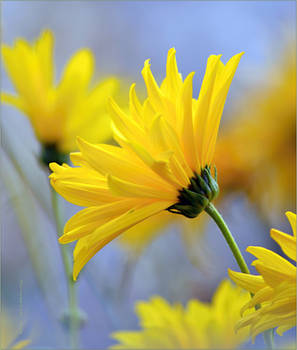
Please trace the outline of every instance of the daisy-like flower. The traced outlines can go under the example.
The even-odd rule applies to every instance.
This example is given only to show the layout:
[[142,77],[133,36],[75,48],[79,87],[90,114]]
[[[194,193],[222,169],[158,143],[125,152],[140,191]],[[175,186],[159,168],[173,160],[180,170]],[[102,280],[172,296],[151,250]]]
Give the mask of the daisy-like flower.
[[240,318],[240,309],[250,298],[249,294],[241,289],[232,285],[229,281],[225,280],[220,285],[214,295],[211,304],[204,303],[194,299],[189,301],[185,308],[179,303],[171,305],[164,299],[158,296],[152,297],[150,301],[146,302],[138,302],[136,305],[136,312],[138,316],[141,329],[137,331],[117,331],[110,336],[119,343],[111,347],[111,349],[224,349],[230,349],[235,348],[248,339],[248,331],[245,329],[236,333],[234,329],[235,324]]
[[[236,100],[231,117],[220,131],[220,136],[216,145],[215,157],[213,161],[219,173],[225,175],[220,178],[220,196],[216,203],[223,200],[229,195],[239,191],[244,192],[267,221],[273,222],[276,213],[284,212],[287,207],[296,208],[296,75],[296,58],[295,47],[292,43],[283,49],[282,55],[267,72],[267,87],[253,88],[252,92],[245,94],[241,100]],[[118,240],[120,244],[134,254],[138,254],[154,239],[173,223],[172,218],[168,213],[163,212],[129,230]],[[208,222],[208,218],[205,214],[205,221],[200,216],[195,220],[186,220],[186,218],[176,216],[176,223],[180,228],[180,232],[188,250],[188,254],[192,255],[191,259],[197,257],[201,260],[201,253],[197,254],[197,241],[204,233],[204,224]],[[260,147],[264,142],[267,147]],[[191,228],[187,229],[190,223]]]
[[17,39],[12,47],[2,45],[2,56],[4,64],[18,95],[2,93],[1,98],[2,102],[10,104],[16,107],[28,117],[35,132],[36,136],[43,146],[43,161],[47,163],[54,161],[60,161],[64,154],[77,149],[75,141],[78,134],[92,142],[104,142],[111,137],[110,119],[106,110],[106,97],[113,95],[119,82],[114,78],[108,78],[91,88],[90,83],[94,70],[94,57],[89,49],[80,49],[70,60],[66,66],[59,84],[55,85],[53,53],[54,38],[51,31],[45,30],[35,42],[31,44],[22,39]]
[[[254,337],[258,334],[267,330],[277,327],[277,333],[281,335],[288,330],[296,325],[296,266],[286,259],[275,253],[262,247],[251,247],[247,247],[247,251],[253,254],[257,259],[252,263],[261,275],[254,275],[244,274],[229,270],[230,278],[239,286],[253,293],[254,297],[243,307],[242,313],[249,309],[253,308],[257,305],[261,305],[261,308],[243,317],[237,324],[237,329],[250,326],[251,335]],[[283,252],[291,259],[296,262],[296,214],[287,211],[286,215],[291,225],[293,232],[293,236],[274,229],[271,230],[271,236],[280,246]]]
[[220,121],[228,91],[242,53],[233,56],[225,66],[220,60],[221,55],[209,57],[205,74],[198,99],[192,99],[192,80],[195,73],[190,73],[184,81],[177,69],[174,49],[170,49],[168,53],[166,76],[160,88],[151,73],[149,59],[145,62],[142,74],[146,85],[148,96],[144,103],[139,102],[135,90],[135,84],[131,85],[129,115],[122,111],[114,101],[110,100],[109,107],[114,126],[114,136],[121,147],[103,144],[95,145],[78,138],[80,152],[71,154],[72,162],[79,167],[73,168],[66,165],[51,164],[51,184],[59,194],[72,203],[88,207],[69,219],[64,229],[64,235],[59,239],[60,243],[68,243],[78,239],[74,252],[74,264],[73,275],[75,279],[82,268],[100,249],[127,229],[164,210],[194,219],[218,195],[218,184],[211,174],[211,168]]

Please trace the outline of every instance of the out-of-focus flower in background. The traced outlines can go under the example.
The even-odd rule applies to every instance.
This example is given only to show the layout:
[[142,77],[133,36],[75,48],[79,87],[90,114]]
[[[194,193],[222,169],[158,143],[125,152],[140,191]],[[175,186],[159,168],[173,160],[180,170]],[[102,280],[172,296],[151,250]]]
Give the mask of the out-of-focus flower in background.
[[194,299],[189,301],[185,308],[180,304],[175,304],[171,305],[164,299],[158,296],[154,297],[148,302],[138,302],[136,305],[136,310],[140,323],[141,330],[137,331],[117,331],[110,336],[119,343],[111,347],[111,349],[216,349],[221,348],[230,349],[235,348],[248,339],[248,330],[244,329],[240,330],[236,333],[234,329],[236,323],[240,318],[240,309],[250,298],[249,294],[240,288],[233,285],[226,279],[219,286],[214,295],[211,303],[204,303]]
[[209,167],[212,163],[220,120],[229,88],[242,54],[234,55],[225,66],[220,60],[220,56],[213,55],[209,57],[205,74],[198,100],[192,99],[192,84],[193,72],[183,81],[177,67],[174,49],[170,49],[167,57],[166,77],[159,88],[151,72],[149,61],[145,62],[142,73],[147,89],[148,97],[142,105],[138,99],[135,90],[135,83],[130,88],[130,116],[123,112],[114,101],[110,100],[110,111],[114,126],[114,136],[121,147],[106,145],[94,145],[78,138],[78,144],[81,152],[72,154],[71,159],[77,168],[52,164],[50,166],[53,172],[50,176],[52,187],[66,199],[75,204],[89,207],[72,217],[66,224],[63,236],[58,240],[62,243],[68,243],[79,239],[74,251],[74,262],[73,275],[75,279],[82,268],[100,249],[123,232],[138,223],[166,209],[192,218],[197,216],[217,194],[217,183],[211,176]]
[[[256,304],[261,304],[261,308],[243,317],[236,326],[239,328],[249,326],[253,337],[269,329],[277,327],[277,332],[280,336],[286,331],[296,326],[296,266],[284,258],[270,250],[262,247],[248,247],[247,251],[253,254],[258,259],[252,263],[260,274],[256,276],[237,272],[229,270],[229,274],[232,280],[241,287],[255,294],[253,298],[242,308],[242,312],[249,309],[254,308]],[[271,230],[271,236],[280,246],[285,254],[291,259],[296,262],[296,214],[288,211],[286,214],[293,231],[293,236],[284,233],[274,229]]]
[[4,350],[5,349],[22,349],[29,345],[31,341],[28,339],[19,339],[21,338],[21,334],[15,322],[13,322],[11,318],[2,310],[1,309],[0,322],[0,348]]
[[65,154],[76,149],[75,137],[81,136],[92,142],[104,142],[111,137],[110,119],[106,110],[107,97],[114,95],[118,85],[117,79],[113,77],[106,79],[90,88],[90,84],[94,71],[94,58],[92,52],[87,49],[82,49],[75,53],[66,66],[59,85],[55,83],[53,53],[54,38],[51,31],[45,30],[35,42],[31,44],[22,39],[17,39],[13,47],[2,45],[2,55],[4,64],[16,90],[17,95],[2,93],[1,98],[2,102],[10,104],[22,111],[29,119],[35,132],[36,136],[43,146],[42,160],[46,163],[53,161],[62,161]]
[[279,212],[283,212],[288,208],[295,211],[296,203],[296,77],[296,58],[295,47],[292,43],[284,52],[276,64],[269,68],[267,75],[267,83],[259,88],[247,93],[234,109],[234,115],[226,125],[218,142],[215,158],[215,162],[219,173],[223,171],[224,175],[221,180],[220,187],[226,192],[242,191],[246,193],[253,203],[257,204],[258,208],[267,221],[273,222]]

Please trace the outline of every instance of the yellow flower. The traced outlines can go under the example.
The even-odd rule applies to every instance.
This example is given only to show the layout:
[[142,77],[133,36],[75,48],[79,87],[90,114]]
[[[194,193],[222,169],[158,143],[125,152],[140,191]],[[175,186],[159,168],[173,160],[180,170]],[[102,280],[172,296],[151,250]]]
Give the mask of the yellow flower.
[[22,39],[17,39],[13,47],[2,45],[2,55],[5,67],[16,89],[17,95],[3,93],[1,97],[3,102],[13,105],[24,113],[29,119],[37,137],[44,146],[55,147],[58,152],[66,153],[70,151],[76,150],[75,137],[79,135],[93,142],[106,141],[111,135],[110,119],[106,110],[106,98],[113,94],[118,84],[115,78],[109,78],[91,88],[90,83],[94,69],[94,57],[89,49],[80,49],[70,60],[66,66],[59,84],[55,85],[53,54],[54,38],[52,32],[46,29],[34,43],[30,44]]
[[12,321],[8,316],[8,315],[3,312],[3,310],[1,310],[0,321],[0,349],[21,349],[25,348],[29,343],[30,345],[30,340],[26,339],[27,340],[18,340],[20,333],[17,329],[16,325]]
[[134,83],[130,90],[130,115],[123,112],[114,101],[110,100],[110,112],[114,125],[114,136],[121,147],[109,145],[95,145],[78,138],[80,152],[71,154],[72,163],[80,167],[72,168],[66,165],[50,164],[53,172],[50,177],[52,186],[66,199],[74,204],[88,207],[71,218],[66,225],[59,243],[68,243],[78,239],[74,252],[74,266],[73,275],[75,279],[82,268],[100,249],[123,232],[140,222],[164,210],[182,214],[188,217],[196,217],[218,193],[218,187],[210,172],[220,120],[229,87],[242,54],[236,54],[225,66],[220,60],[220,56],[210,55],[198,100],[192,98],[192,79],[194,74],[190,73],[184,82],[177,68],[174,49],[170,49],[168,53],[166,77],[159,88],[151,72],[149,61],[145,62],[142,73],[147,89],[148,97],[142,105],[136,95]]
[[[296,207],[296,94],[296,60],[295,45],[291,44],[291,46],[282,51],[281,61],[274,62],[272,68],[268,69],[266,85],[247,93],[239,100],[232,103],[231,116],[220,131],[220,136],[217,143],[214,161],[219,174],[224,174],[220,179],[220,194],[219,201],[224,200],[225,196],[238,191],[243,191],[256,206],[267,221],[274,222],[277,213]],[[124,247],[137,254],[167,226],[173,222],[167,212],[163,212],[127,231],[119,241]],[[175,222],[182,225],[181,233],[191,254],[191,247],[195,247],[195,255],[197,255],[197,243],[193,245],[193,240],[200,237],[204,230],[201,218],[189,221],[180,216]],[[191,231],[185,232],[183,224],[186,222],[192,224],[196,223],[196,227]],[[208,223],[209,217],[205,215],[205,222]]]
[[241,289],[232,285],[229,281],[225,280],[219,286],[210,304],[200,302],[199,300],[193,300],[189,301],[185,309],[181,304],[175,304],[171,305],[165,300],[158,296],[154,297],[148,302],[138,302],[136,305],[136,312],[140,321],[141,330],[137,331],[120,331],[112,334],[112,338],[119,342],[118,344],[111,347],[111,349],[214,349],[223,348],[228,349],[235,348],[242,343],[248,338],[248,333],[245,329],[235,333],[234,328],[236,323],[240,318],[240,309],[250,298],[249,294]]
[[[287,330],[296,326],[296,266],[284,258],[273,252],[262,247],[248,247],[247,251],[253,254],[258,259],[252,263],[260,274],[256,276],[255,275],[243,274],[229,270],[230,278],[241,287],[255,294],[253,298],[243,307],[242,313],[246,310],[254,307],[258,304],[261,304],[261,308],[246,316],[238,323],[237,328],[251,326],[251,334],[254,338],[258,334],[267,330],[277,327],[277,333],[281,335]],[[291,225],[293,232],[293,236],[284,233],[274,229],[271,230],[271,236],[280,246],[282,250],[288,257],[296,262],[296,214],[287,211],[286,215]]]

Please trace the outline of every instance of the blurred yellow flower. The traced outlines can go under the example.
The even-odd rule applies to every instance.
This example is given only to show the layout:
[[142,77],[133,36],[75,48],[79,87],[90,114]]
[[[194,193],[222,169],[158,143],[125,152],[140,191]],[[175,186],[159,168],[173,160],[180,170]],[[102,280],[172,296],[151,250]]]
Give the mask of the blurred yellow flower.
[[[273,222],[278,212],[283,212],[288,208],[294,210],[296,206],[296,82],[296,61],[295,44],[289,49],[284,50],[284,56],[268,70],[267,82],[258,89],[248,92],[233,110],[233,117],[223,130],[216,148],[215,163],[219,172],[224,174],[220,182],[220,186],[226,193],[238,190],[245,191],[254,204],[255,202],[266,220]],[[228,157],[223,156],[228,153]]]
[[[250,326],[251,334],[254,337],[258,334],[267,330],[277,327],[277,333],[281,335],[287,330],[296,326],[296,266],[281,256],[267,249],[260,247],[248,247],[247,250],[259,259],[252,263],[260,274],[256,276],[237,272],[229,270],[230,278],[239,286],[255,294],[253,298],[242,308],[242,313],[258,304],[261,304],[261,308],[243,317],[237,325],[238,330],[243,327]],[[271,236],[280,246],[282,250],[288,257],[296,262],[296,214],[287,211],[286,215],[291,225],[293,232],[293,236],[274,229],[271,230]]]
[[16,90],[17,95],[2,93],[1,98],[2,102],[10,104],[22,111],[29,119],[37,137],[43,146],[55,148],[59,152],[65,153],[76,150],[75,136],[79,135],[93,142],[102,142],[111,137],[110,119],[106,109],[106,97],[113,95],[119,82],[114,78],[109,78],[91,88],[89,85],[94,72],[94,58],[92,52],[87,49],[81,49],[72,57],[66,66],[59,84],[55,85],[53,50],[54,38],[51,31],[46,29],[34,43],[30,44],[22,39],[17,39],[13,47],[2,45],[2,52],[3,62]]
[[137,331],[122,331],[116,332],[111,335],[118,343],[110,348],[112,349],[222,349],[232,349],[243,343],[248,337],[248,331],[243,329],[235,334],[234,327],[236,323],[240,318],[240,309],[250,298],[249,294],[241,289],[232,285],[229,281],[225,280],[219,286],[210,304],[194,300],[189,301],[185,309],[181,304],[175,304],[171,305],[165,300],[158,296],[154,297],[148,302],[138,302],[136,305],[136,310],[140,323],[141,330]]
[[210,55],[198,100],[192,98],[192,84],[193,72],[183,81],[177,67],[174,49],[170,49],[168,53],[166,77],[159,88],[151,72],[149,61],[145,62],[142,73],[147,89],[148,97],[142,105],[136,95],[134,83],[130,90],[130,115],[125,114],[114,101],[110,100],[110,112],[114,125],[114,136],[121,147],[106,145],[95,145],[78,138],[79,153],[72,153],[71,162],[80,167],[72,168],[66,165],[51,164],[51,184],[59,194],[74,204],[88,207],[71,218],[66,225],[59,243],[68,243],[79,239],[74,251],[74,262],[73,275],[75,279],[82,268],[100,249],[123,232],[145,219],[166,209],[190,217],[196,217],[218,193],[217,183],[211,176],[210,168],[212,161],[220,120],[228,90],[242,54],[236,54],[225,66],[220,60],[220,56]]
[[0,319],[0,349],[22,349],[26,347],[31,341],[27,339],[25,340],[18,340],[20,333],[17,329],[16,325],[12,321],[8,316],[3,310],[1,310]]

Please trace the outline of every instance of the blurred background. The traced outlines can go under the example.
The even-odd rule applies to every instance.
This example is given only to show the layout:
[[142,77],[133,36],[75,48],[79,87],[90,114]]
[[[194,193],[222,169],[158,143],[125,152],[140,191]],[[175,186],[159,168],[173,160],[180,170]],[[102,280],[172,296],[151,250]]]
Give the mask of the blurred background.
[[[245,51],[231,87],[223,115],[216,157],[222,194],[217,203],[243,251],[249,245],[261,245],[281,253],[269,236],[269,229],[273,227],[290,232],[284,213],[288,210],[295,211],[296,65],[296,5],[293,1],[40,1],[2,1],[2,42],[11,46],[16,38],[22,37],[29,41],[35,40],[45,28],[51,29],[55,36],[56,81],[59,81],[64,66],[77,49],[89,47],[96,56],[96,80],[116,75],[121,83],[118,98],[123,107],[128,101],[128,88],[134,81],[140,96],[144,96],[144,86],[140,73],[145,59],[151,58],[152,70],[159,82],[164,78],[167,50],[176,47],[178,67],[184,77],[192,71],[196,71],[194,87],[197,97],[208,55],[223,54],[223,63],[238,52]],[[79,305],[85,314],[86,322],[81,332],[81,347],[88,349],[106,348],[114,343],[109,334],[116,330],[131,330],[139,328],[133,308],[136,300],[146,300],[153,295],[160,295],[172,302],[177,301],[185,303],[192,298],[209,301],[218,284],[227,274],[227,268],[238,269],[217,227],[203,215],[190,225],[179,219],[169,223],[166,217],[157,217],[153,227],[141,226],[108,245],[88,263],[77,283]],[[38,159],[40,148],[27,118],[11,106],[1,105],[2,148],[1,153],[1,296],[2,310],[10,316],[17,331],[22,330],[32,341],[29,348],[66,349],[68,343],[65,330],[59,321],[66,307],[66,286],[51,207],[48,174],[40,165]],[[1,64],[1,91],[13,93],[13,86]],[[65,221],[80,209],[64,201],[64,215]],[[287,344],[294,338],[294,330],[276,338],[276,344]],[[258,337],[255,344],[247,345],[253,348],[262,347],[262,337]],[[254,259],[244,251],[248,264]]]

